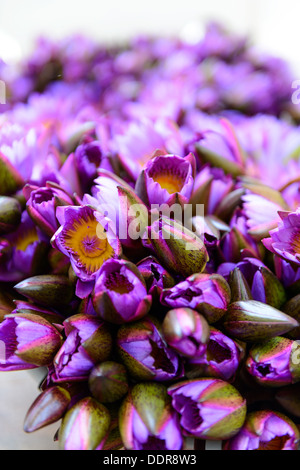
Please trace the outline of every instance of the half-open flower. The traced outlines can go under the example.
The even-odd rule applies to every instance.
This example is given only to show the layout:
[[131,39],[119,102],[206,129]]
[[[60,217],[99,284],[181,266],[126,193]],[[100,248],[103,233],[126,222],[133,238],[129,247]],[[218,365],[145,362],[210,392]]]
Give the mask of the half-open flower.
[[26,185],[23,190],[24,195],[27,200],[26,208],[33,221],[50,237],[55,233],[59,226],[56,216],[56,208],[59,206],[72,205],[73,202],[70,196],[64,191],[48,183],[46,186],[41,188],[29,185]]
[[244,356],[244,350],[243,345],[227,336],[221,331],[211,327],[210,330],[210,337],[207,345],[206,350],[202,356],[189,359],[185,367],[186,375],[188,378],[207,377],[215,377],[223,380],[232,382],[235,378],[239,367]]
[[246,362],[246,366],[249,373],[259,384],[273,386],[277,387],[294,383],[300,380],[300,347],[297,341],[294,341],[284,337],[277,336],[267,341],[258,343],[251,348]]
[[206,378],[202,378],[195,380],[189,380],[170,386],[168,392],[172,398],[172,403],[173,407],[181,416],[180,421],[184,434],[203,439],[227,439],[235,435],[240,429],[244,423],[246,412],[246,402],[235,387],[220,379]]
[[213,323],[219,320],[226,312],[227,307],[230,301],[230,289],[228,284],[223,277],[217,274],[193,274],[183,281],[171,288],[164,290],[161,296],[161,302],[165,305],[175,308],[180,307],[188,307],[195,310],[204,315],[209,323]]
[[174,155],[158,155],[147,162],[138,179],[136,185],[136,190],[138,195],[149,207],[154,204],[172,204],[178,202],[183,204],[188,202],[192,193],[194,181],[193,176],[194,157],[192,153],[184,158]]
[[109,258],[118,257],[121,253],[121,245],[116,235],[111,227],[109,219],[105,218],[100,212],[94,210],[89,206],[68,206],[66,207],[58,207],[56,214],[61,226],[55,234],[52,239],[53,246],[69,257],[73,270],[81,282],[77,283],[77,289],[76,294],[82,298],[90,294],[94,286],[95,279],[103,263]]
[[160,383],[140,383],[134,386],[121,405],[119,413],[120,431],[126,450],[180,450],[183,444],[178,415],[172,408],[170,398],[167,393],[167,389]]
[[148,256],[136,264],[139,270],[145,280],[147,288],[148,293],[154,298],[159,298],[164,288],[168,288],[174,286],[175,282],[173,278],[159,262],[152,256]]
[[167,381],[181,376],[183,371],[180,359],[174,350],[168,346],[161,332],[161,327],[155,319],[148,316],[134,323],[121,326],[117,334],[117,351],[123,363],[126,367],[130,375],[136,379],[141,380]]
[[58,330],[41,316],[27,313],[28,314],[10,314],[6,316],[0,325],[0,333],[1,351],[0,370],[3,371],[29,369],[39,366],[46,366],[51,363],[62,342],[62,337]]
[[54,382],[81,380],[87,379],[90,372],[97,363],[107,360],[110,355],[112,347],[112,338],[109,330],[105,324],[99,319],[91,315],[78,314],[68,318],[64,323],[64,330],[66,339],[54,358],[54,364],[55,370],[52,378]]
[[152,300],[151,295],[147,295],[147,290],[145,281],[135,264],[125,260],[110,259],[105,262],[99,272],[93,293],[93,303],[95,310],[102,319],[114,323],[120,324],[136,320],[147,314],[151,306]]
[[295,423],[289,418],[283,414],[276,411],[268,410],[262,410],[249,413],[246,418],[244,425],[237,435],[224,443],[223,450],[297,450],[299,441],[299,432]]

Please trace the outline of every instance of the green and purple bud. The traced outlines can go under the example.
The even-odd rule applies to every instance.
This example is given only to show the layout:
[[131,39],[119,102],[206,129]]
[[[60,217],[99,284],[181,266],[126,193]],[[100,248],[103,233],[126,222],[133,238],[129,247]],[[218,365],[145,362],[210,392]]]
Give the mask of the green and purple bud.
[[21,221],[21,217],[22,211],[20,204],[17,199],[10,197],[0,196],[0,234],[8,233],[14,231],[19,225]]
[[246,362],[246,367],[250,375],[261,385],[277,387],[294,383],[300,381],[300,346],[298,342],[284,337],[278,336],[267,341],[258,343],[250,348]]
[[153,250],[154,254],[167,270],[178,275],[185,277],[195,273],[199,273],[204,270],[209,258],[206,248],[202,240],[194,233],[179,222],[162,215],[147,228],[148,234],[148,238],[147,242],[149,247]]
[[74,296],[74,287],[66,275],[45,274],[43,275],[39,275],[28,278],[15,285],[14,288],[17,292],[33,302],[37,304],[52,308],[58,308],[69,305]]
[[223,450],[282,450],[297,450],[299,441],[299,432],[295,423],[289,418],[280,412],[269,410],[262,410],[249,413],[246,418],[244,425],[237,435],[236,435],[223,444]]
[[189,359],[185,366],[186,378],[193,379],[200,377],[213,377],[221,379],[228,382],[232,382],[235,378],[245,354],[243,344],[240,343],[227,336],[221,331],[211,327],[210,330],[210,337],[205,352],[202,357]]
[[253,300],[250,287],[241,270],[237,266],[230,274],[228,282],[230,287],[231,293],[231,303],[239,301]]
[[59,432],[59,445],[61,450],[100,450],[103,448],[110,426],[110,414],[106,407],[93,398],[87,396],[75,404],[66,414],[63,419]]
[[173,349],[168,346],[161,331],[161,327],[156,319],[147,316],[140,320],[131,324],[123,325],[119,328],[117,335],[117,351],[123,363],[132,377],[139,380],[146,380],[165,381],[172,380],[181,376],[183,371],[182,364],[180,359]]
[[66,338],[62,346],[57,353],[54,359],[54,363],[55,371],[53,375],[53,381],[55,382],[86,380],[94,366],[99,363],[108,360],[112,349],[112,337],[108,327],[103,321],[93,315],[77,314],[66,319],[64,323],[64,331]]
[[62,343],[62,337],[58,330],[51,324],[40,316],[28,313],[22,314],[12,314],[6,315],[4,319],[0,324],[0,339],[1,343],[4,347],[1,355],[0,370],[4,371],[30,369],[39,366],[47,366],[52,363],[55,355]]
[[235,339],[239,339],[246,342],[254,342],[267,340],[273,337],[282,335],[298,326],[298,322],[296,320],[271,306],[258,301],[251,300],[234,302],[229,305],[226,315],[223,318],[223,327],[229,335]]
[[88,379],[88,383],[91,394],[101,403],[112,403],[122,398],[128,391],[128,381],[126,368],[122,364],[112,361],[105,361],[95,366],[91,372]]
[[298,418],[300,417],[300,383],[298,383],[285,386],[278,389],[275,394],[275,399],[284,409],[289,415],[292,415]]
[[[298,294],[290,299],[283,305],[282,309],[284,313],[285,313],[296,320],[296,321],[300,322],[300,294]],[[300,339],[300,326],[295,328],[286,334],[286,336],[292,339]]]
[[169,387],[168,392],[172,399],[172,406],[180,415],[180,423],[185,435],[202,439],[221,440],[228,439],[238,433],[244,423],[246,415],[246,402],[235,387],[223,380],[211,378],[201,378],[194,380],[188,380]]
[[170,347],[171,347],[179,354],[185,357],[192,358],[202,357],[206,350],[207,344],[209,340],[210,332],[209,326],[205,318],[196,311],[189,308],[176,308],[168,311],[162,323],[162,333],[164,338]]
[[173,308],[186,307],[196,310],[204,316],[209,323],[213,323],[219,320],[226,313],[227,307],[230,301],[230,289],[226,280],[219,274],[200,274],[193,274],[183,281],[171,288],[166,289],[162,292],[161,299],[162,304],[166,305]]
[[71,397],[69,392],[65,388],[58,386],[53,386],[43,391],[31,405],[26,415],[24,423],[24,432],[30,433],[56,422],[63,417],[71,402]]
[[133,387],[121,405],[119,413],[119,421],[120,431],[124,445],[127,450],[152,450],[156,451],[165,450],[178,450],[182,449],[183,441],[178,416],[171,405],[171,400],[167,393],[167,389],[160,383],[139,383]]
[[104,263],[99,272],[95,285],[92,297],[94,309],[101,318],[106,321],[117,324],[125,323],[137,320],[147,314],[150,309],[152,303],[152,299],[151,295],[147,295],[147,290],[145,280],[135,264],[129,261],[123,260],[110,259]]

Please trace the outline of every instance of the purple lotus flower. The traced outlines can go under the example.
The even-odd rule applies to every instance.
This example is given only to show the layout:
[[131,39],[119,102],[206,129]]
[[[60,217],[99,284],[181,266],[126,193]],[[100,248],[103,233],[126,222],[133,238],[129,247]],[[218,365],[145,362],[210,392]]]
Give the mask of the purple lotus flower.
[[202,357],[205,353],[209,339],[210,331],[208,324],[204,317],[194,310],[187,308],[176,308],[178,309],[169,310],[164,319],[162,325],[162,333],[167,343],[176,351],[183,356],[191,358],[193,357],[197,358]]
[[136,320],[147,314],[151,306],[152,300],[151,295],[147,295],[147,289],[144,279],[135,265],[129,261],[110,259],[105,262],[101,268],[95,284],[93,295],[93,303],[95,310],[100,317],[107,321],[114,323],[124,323]]
[[273,253],[278,255],[284,259],[293,263],[299,266],[300,264],[300,211],[299,209],[294,212],[278,212],[281,220],[276,229],[270,231],[270,238],[266,238],[262,240],[265,247]]
[[190,154],[184,158],[173,155],[159,155],[147,162],[138,179],[136,185],[136,190],[139,197],[149,206],[156,204],[167,204],[171,205],[179,201],[183,205],[189,201],[192,191],[194,182],[193,177],[193,172],[194,158],[193,154]]
[[24,211],[21,218],[21,222],[16,231],[12,232],[2,239],[0,246],[0,281],[7,282],[17,282],[36,274],[40,271],[45,262],[44,258],[48,250],[49,239],[40,229],[36,227],[26,211]]
[[299,441],[299,432],[296,426],[291,419],[279,412],[270,410],[262,410],[249,413],[246,418],[245,424],[236,436],[224,443],[224,450],[297,450]]
[[88,206],[75,207],[71,206],[65,207],[58,207],[56,214],[61,226],[52,238],[52,245],[64,254],[69,257],[73,270],[79,279],[76,293],[79,297],[83,298],[89,295],[93,289],[95,280],[102,265],[107,259],[120,256],[121,250],[121,245],[110,225],[109,219],[106,219],[102,214]]
[[47,366],[51,363],[62,342],[62,338],[58,330],[41,316],[29,313],[10,314],[6,316],[0,325],[0,338],[2,347],[1,352],[0,371],[8,371],[30,369],[40,366]]
[[54,358],[54,370],[51,376],[52,382],[76,381],[86,379],[94,366],[98,363],[108,359],[112,348],[112,340],[111,335],[107,327],[101,320],[90,315],[78,314],[68,318],[64,323],[64,330],[66,339]]
[[167,394],[167,390],[162,384],[152,383],[140,383],[135,385],[122,403],[119,414],[120,431],[126,450],[181,450],[183,443],[178,416],[171,406],[170,399]]
[[210,328],[210,335],[206,350],[202,356],[189,359],[186,368],[186,374],[188,378],[204,377],[215,377],[227,381],[233,381],[235,377],[244,355],[243,347],[238,343],[226,335],[221,331],[214,328]]
[[169,387],[168,392],[172,399],[172,406],[181,416],[180,421],[184,434],[203,439],[226,439],[236,434],[240,429],[244,422],[246,414],[246,402],[237,390],[231,385],[219,379],[200,378],[202,379],[185,381]]
[[267,341],[255,345],[250,349],[248,357],[246,361],[246,366],[249,373],[260,384],[274,386],[279,386],[291,384],[300,380],[299,359],[299,346],[297,342],[283,337],[275,337]]
[[164,290],[161,296],[161,301],[163,304],[173,308],[184,307],[188,307],[195,310],[203,314],[209,323],[213,323],[221,318],[225,314],[230,298],[230,290],[228,285],[224,278],[216,274],[211,275],[207,274],[194,274],[171,288]]
[[134,378],[145,380],[166,381],[179,377],[182,373],[182,365],[179,357],[166,343],[161,332],[161,327],[154,318],[146,317],[134,323],[121,326],[118,332],[117,337],[118,353],[129,372]]
[[73,205],[73,201],[67,193],[56,187],[48,183],[45,187],[40,188],[30,185],[26,185],[23,190],[24,195],[27,201],[26,207],[29,214],[32,219],[38,226],[42,230],[50,237],[55,233],[59,226],[56,216],[56,210],[57,206]]

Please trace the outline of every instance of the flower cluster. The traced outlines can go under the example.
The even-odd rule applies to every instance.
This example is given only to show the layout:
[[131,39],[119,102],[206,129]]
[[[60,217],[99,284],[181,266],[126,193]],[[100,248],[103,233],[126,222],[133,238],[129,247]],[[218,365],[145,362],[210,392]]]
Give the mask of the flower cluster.
[[292,72],[283,60],[254,51],[247,41],[212,23],[198,42],[166,38],[136,38],[125,45],[106,47],[80,36],[58,42],[41,39],[31,57],[19,65],[18,71],[0,61],[0,75],[7,85],[7,100],[0,120],[0,371],[40,368],[45,372],[39,393],[25,417],[24,430],[30,433],[57,421],[59,448],[77,450],[182,450],[207,439],[222,441],[223,450],[295,450],[299,443],[300,324],[300,144],[299,113],[291,101]]

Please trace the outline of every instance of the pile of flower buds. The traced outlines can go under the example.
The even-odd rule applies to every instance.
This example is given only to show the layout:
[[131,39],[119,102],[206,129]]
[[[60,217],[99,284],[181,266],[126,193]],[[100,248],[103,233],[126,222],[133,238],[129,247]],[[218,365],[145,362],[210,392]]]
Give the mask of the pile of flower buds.
[[56,439],[63,450],[183,450],[192,444],[198,450],[205,440],[219,440],[224,450],[297,450],[300,437],[300,146],[299,110],[291,100],[293,75],[285,61],[259,52],[247,41],[212,23],[198,42],[191,43],[184,39],[140,37],[121,45],[103,46],[81,36],[57,42],[41,38],[30,58],[15,67],[0,61],[0,77],[7,93],[0,118],[0,371],[11,371],[41,368],[45,373],[36,397],[25,418],[24,430],[30,433],[57,421]]

